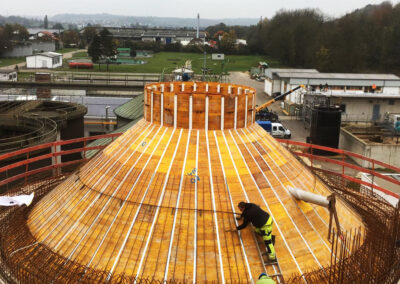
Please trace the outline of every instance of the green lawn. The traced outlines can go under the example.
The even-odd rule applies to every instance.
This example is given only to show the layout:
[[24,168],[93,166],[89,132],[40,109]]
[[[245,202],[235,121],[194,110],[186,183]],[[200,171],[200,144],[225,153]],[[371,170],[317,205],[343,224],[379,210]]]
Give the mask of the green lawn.
[[80,50],[77,48],[64,48],[62,49],[56,50],[55,52],[64,54],[65,53],[71,52],[73,51]]
[[[179,68],[183,66],[187,60],[191,60],[193,70],[194,68],[195,73],[200,74],[204,58],[202,54],[196,53],[161,52],[160,53],[156,53],[150,58],[144,58],[143,60],[148,62],[146,64],[138,65],[117,65],[109,64],[109,72],[121,72],[144,73],[163,73],[169,73],[176,68]],[[244,71],[249,70],[252,66],[257,66],[260,61],[267,61],[271,67],[276,67],[281,66],[279,62],[263,56],[251,55],[229,55],[225,56],[224,67],[224,71]],[[222,68],[221,65],[222,61],[215,61],[211,60],[211,54],[207,54],[207,68],[211,69],[213,72],[219,74]],[[102,64],[99,70],[99,66],[97,63],[91,72],[102,72],[106,71],[106,65]],[[75,54],[73,58],[77,59],[88,58],[85,52],[82,52]],[[87,70],[73,70],[66,67],[56,70],[63,71],[89,71]]]
[[10,65],[16,65],[14,64],[25,62],[25,57],[17,57],[15,58],[0,58],[0,67],[2,67]]
[[80,58],[89,58],[87,52],[77,52],[73,54],[73,58],[75,59]]

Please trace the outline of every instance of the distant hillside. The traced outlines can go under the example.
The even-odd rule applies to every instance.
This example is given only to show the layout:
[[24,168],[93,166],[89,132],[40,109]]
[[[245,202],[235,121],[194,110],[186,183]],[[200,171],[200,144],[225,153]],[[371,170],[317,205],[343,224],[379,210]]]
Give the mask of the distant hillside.
[[0,25],[9,24],[19,24],[26,27],[40,27],[43,25],[43,21],[36,19],[28,18],[17,16],[13,16],[5,17],[0,15]]
[[[197,19],[194,14],[194,18],[156,17],[123,16],[107,14],[59,14],[51,17],[48,19],[54,22],[71,23],[79,25],[85,25],[89,24],[93,25],[112,26],[124,26],[141,25],[155,27],[193,27],[197,26]],[[240,25],[247,26],[256,24],[259,20],[255,18],[241,18],[219,19],[204,19],[200,18],[200,26],[203,28],[223,22],[227,25]]]

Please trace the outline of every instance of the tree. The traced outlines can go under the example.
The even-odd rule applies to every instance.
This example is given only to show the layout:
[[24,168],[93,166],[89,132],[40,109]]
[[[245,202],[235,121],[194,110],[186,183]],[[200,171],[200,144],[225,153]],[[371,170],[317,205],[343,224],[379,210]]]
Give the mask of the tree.
[[54,29],[63,30],[64,28],[62,24],[61,23],[58,23],[54,24],[52,28]]
[[117,55],[117,46],[116,42],[113,38],[111,33],[105,28],[100,32],[101,49],[102,51],[102,56],[105,57],[107,65],[107,72],[109,68],[109,62],[115,60],[115,56]]
[[0,54],[6,51],[12,50],[16,43],[21,42],[27,40],[29,36],[28,32],[25,27],[22,26],[18,24],[7,24],[2,27],[0,25]]
[[64,45],[69,46],[76,46],[79,44],[79,40],[80,40],[78,32],[73,30],[66,30],[68,31],[64,31],[62,36],[62,40],[64,44]]
[[110,60],[111,61],[115,60],[115,56],[117,55],[117,42],[113,38],[111,33],[105,28],[104,28],[99,35],[95,35],[88,49],[88,53],[94,63],[100,63],[100,60],[103,59],[106,61],[107,67],[108,72]]
[[90,44],[88,48],[88,55],[93,59],[91,60],[95,63],[98,63],[102,55],[102,45],[100,37],[101,36],[95,35]]
[[130,56],[132,57],[136,57],[137,54],[135,50],[131,48],[130,51]]
[[224,34],[219,43],[219,47],[221,52],[228,53],[232,53],[235,48],[236,42],[236,38],[237,40],[236,34],[234,30],[230,30],[229,33],[224,33]]
[[44,28],[47,29],[48,29],[48,19],[47,15],[45,15],[44,22]]
[[94,37],[97,33],[97,32],[96,28],[89,26],[87,26],[84,30],[82,34],[82,37],[85,45],[86,45],[90,44]]

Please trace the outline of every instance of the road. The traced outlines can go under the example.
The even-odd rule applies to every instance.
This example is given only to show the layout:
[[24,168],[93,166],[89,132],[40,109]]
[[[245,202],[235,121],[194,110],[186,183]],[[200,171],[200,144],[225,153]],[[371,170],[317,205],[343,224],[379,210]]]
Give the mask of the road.
[[[305,129],[304,125],[302,121],[296,119],[295,117],[287,116],[282,112],[280,105],[280,101],[274,103],[267,108],[277,113],[282,124],[287,128],[291,130],[292,136],[292,140],[306,142],[306,137],[309,136],[309,129]],[[255,88],[256,92],[256,105],[260,105],[272,99],[272,97],[265,94],[264,91],[264,82],[260,82],[250,78],[248,74],[241,72],[231,72],[229,78],[230,83],[246,85]]]
[[[20,72],[32,72],[32,70],[30,69],[26,69],[26,62],[21,62],[21,63],[5,66],[0,68],[1,69],[14,69],[17,64]],[[63,59],[68,59],[72,57],[74,53],[80,52],[84,52],[87,51],[84,49],[80,49],[82,50],[78,50],[69,52],[63,54]],[[48,69],[42,69],[44,70],[39,69],[35,69],[35,73],[36,72],[48,71]]]

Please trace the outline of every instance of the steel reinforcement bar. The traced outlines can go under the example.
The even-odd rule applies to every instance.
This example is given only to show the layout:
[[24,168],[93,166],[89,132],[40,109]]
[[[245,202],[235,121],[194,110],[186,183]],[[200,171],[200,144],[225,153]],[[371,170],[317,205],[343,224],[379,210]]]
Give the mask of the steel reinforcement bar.
[[[370,189],[370,184],[346,175],[323,169],[311,167],[312,171],[334,191],[340,194],[341,198],[358,211],[364,219],[367,228],[365,232],[359,229],[340,235],[333,233],[331,238],[332,252],[336,257],[332,257],[330,265],[319,270],[307,272],[302,275],[294,275],[285,282],[290,283],[304,283],[304,278],[309,283],[393,283],[400,278],[400,249],[396,247],[396,243],[400,238],[400,207],[395,208],[385,200]],[[1,274],[9,283],[22,283],[75,282],[89,283],[106,281],[110,274],[109,271],[103,271],[91,270],[76,263],[68,260],[38,243],[35,246],[34,254],[30,258],[24,253],[14,253],[20,247],[28,247],[36,242],[26,224],[29,208],[1,208],[0,213],[0,266]],[[27,193],[36,192],[34,203],[47,193],[87,159],[82,158],[72,164],[68,163],[61,163],[32,171],[28,171],[11,181],[18,181],[8,192]],[[0,161],[48,147],[53,148],[57,146],[84,141],[85,146],[75,150],[82,153],[92,147],[86,147],[86,142],[94,138],[82,138],[68,141],[60,141],[29,148],[6,154],[0,156]],[[160,283],[165,281],[161,279],[146,278],[142,279],[123,275],[113,275],[108,280],[112,282],[125,282]],[[26,166],[40,158],[36,157],[0,168],[3,172],[17,166]],[[70,153],[70,151],[56,151],[51,155],[60,156]],[[116,137],[120,135],[102,135],[95,138]],[[184,280],[172,279],[167,283],[173,283]],[[209,213],[202,211],[195,213],[200,216]],[[53,171],[54,165],[62,171]],[[161,208],[161,210],[172,210],[169,208]],[[187,210],[181,207],[180,211]],[[332,149],[334,153],[338,149]],[[225,214],[224,211],[217,214]],[[326,150],[331,148],[322,147]],[[324,161],[329,163],[330,159]],[[12,180],[8,179],[6,183]]]

